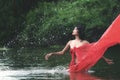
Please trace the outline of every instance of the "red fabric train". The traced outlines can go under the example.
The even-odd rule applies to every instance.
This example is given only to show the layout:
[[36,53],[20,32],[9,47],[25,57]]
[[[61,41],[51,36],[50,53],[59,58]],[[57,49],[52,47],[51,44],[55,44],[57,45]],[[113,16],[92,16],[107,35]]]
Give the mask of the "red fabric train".
[[[80,72],[89,70],[91,67],[95,65],[98,60],[102,57],[104,53],[107,49],[108,48],[112,46],[120,43],[120,35],[119,37],[120,33],[120,13],[118,16],[109,27],[104,33],[101,37],[97,42],[89,43],[91,44],[86,44],[80,47],[76,47],[70,50],[72,58],[71,63],[70,61],[69,71],[72,72]],[[73,55],[76,55],[77,61],[77,63],[75,63],[75,56]]]

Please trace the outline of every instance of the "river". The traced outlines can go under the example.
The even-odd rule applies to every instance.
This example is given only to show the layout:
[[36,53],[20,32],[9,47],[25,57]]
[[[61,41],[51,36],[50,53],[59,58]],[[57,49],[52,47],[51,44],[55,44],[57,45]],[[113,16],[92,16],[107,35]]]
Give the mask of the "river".
[[49,52],[54,51],[61,50],[58,48],[45,48],[41,49],[37,48],[27,48],[21,47],[23,48],[5,50],[0,50],[0,80],[120,80],[120,69],[119,71],[120,63],[120,53],[120,46],[117,45],[117,46],[112,47],[107,50],[105,54],[105,56],[114,60],[114,64],[110,65],[108,65],[105,61],[101,59],[95,66],[88,71],[88,73],[71,73],[67,72],[67,68],[69,64],[70,58],[69,52],[68,51],[65,55],[59,56],[52,56],[49,61],[45,61],[44,59],[44,55]]

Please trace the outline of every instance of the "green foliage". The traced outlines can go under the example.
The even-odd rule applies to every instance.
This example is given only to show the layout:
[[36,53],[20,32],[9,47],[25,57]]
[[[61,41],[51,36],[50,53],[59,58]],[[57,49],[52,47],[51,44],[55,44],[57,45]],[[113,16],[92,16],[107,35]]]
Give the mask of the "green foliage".
[[[72,29],[78,24],[80,24],[86,27],[85,34],[86,32],[86,39],[94,41],[97,40],[104,31],[111,23],[115,17],[119,14],[120,8],[119,1],[117,0],[104,0],[106,1],[98,0],[40,0],[42,1],[36,0],[31,0],[27,1],[21,0],[15,1],[17,0],[6,0],[4,1],[0,0],[0,7],[1,5],[0,14],[1,18],[0,19],[0,32],[1,30],[0,39],[0,44],[2,44],[2,45],[12,40],[13,38],[13,43],[16,39],[16,45],[21,46],[23,45],[28,46],[48,46],[52,44],[61,44],[65,43],[72,38],[71,33],[72,33]],[[97,35],[95,30],[98,30],[97,33],[100,29],[100,33],[98,34]],[[17,35],[17,39],[16,37]]]
[[[0,38],[0,44],[4,43],[6,40],[4,39],[8,39],[7,35],[10,36],[10,34],[12,31],[13,28],[14,27],[10,26],[14,24],[14,20],[15,20],[13,16],[11,16],[13,12],[12,11],[12,3],[11,5],[10,1],[6,1],[8,2],[1,0],[0,1],[0,33],[1,31]],[[8,26],[9,26],[9,27],[8,28]],[[10,31],[9,32],[9,30],[10,30]],[[6,33],[7,33],[7,34],[6,35]]]
[[[104,31],[119,12],[118,6],[120,7],[117,2],[119,1],[106,0],[106,1],[99,0],[101,1],[95,0],[75,0],[67,1],[63,0],[56,3],[54,2],[40,2],[36,8],[37,9],[32,10],[27,14],[26,19],[26,29],[24,29],[24,30],[21,35],[22,35],[20,41],[22,42],[24,41],[26,46],[34,45],[39,46],[47,46],[53,44],[60,44],[64,43],[70,39],[71,39],[71,33],[76,24],[81,24],[86,27],[86,38],[90,40],[94,40],[97,40]],[[101,33],[96,35],[92,35],[97,33],[94,33],[94,30],[92,32],[91,29],[97,29],[98,31],[101,30]],[[93,37],[91,36],[94,36],[95,38],[93,39]]]
[[24,17],[26,13],[27,13],[29,9],[31,9],[32,6],[32,9],[38,0],[27,0],[29,1],[25,0],[27,1],[23,0],[3,0],[5,1],[1,0],[0,1],[0,33],[1,31],[0,36],[0,46],[4,46],[5,45],[16,38],[17,34],[23,30],[24,28],[24,18],[26,17]]

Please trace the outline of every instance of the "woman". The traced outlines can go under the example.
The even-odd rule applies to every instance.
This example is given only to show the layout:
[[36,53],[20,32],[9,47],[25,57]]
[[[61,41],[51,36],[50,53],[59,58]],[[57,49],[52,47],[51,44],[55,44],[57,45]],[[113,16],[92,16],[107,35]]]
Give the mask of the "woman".
[[73,40],[68,41],[68,42],[62,51],[50,53],[45,56],[45,58],[47,61],[50,56],[56,54],[54,55],[59,55],[64,54],[70,47],[70,50],[72,58],[70,63],[69,70],[71,72],[84,72],[88,71],[91,67],[95,65],[96,63],[101,57],[109,64],[112,64],[113,63],[112,60],[108,59],[109,58],[102,57],[105,51],[110,47],[116,44],[120,43],[120,37],[114,35],[118,35],[120,32],[120,14],[114,21],[111,25],[102,36],[98,41],[93,43],[89,43],[88,41],[84,40],[83,40],[78,36],[82,35],[80,33],[82,32],[83,28],[81,27],[75,27],[73,31],[72,35],[75,36],[75,39]]

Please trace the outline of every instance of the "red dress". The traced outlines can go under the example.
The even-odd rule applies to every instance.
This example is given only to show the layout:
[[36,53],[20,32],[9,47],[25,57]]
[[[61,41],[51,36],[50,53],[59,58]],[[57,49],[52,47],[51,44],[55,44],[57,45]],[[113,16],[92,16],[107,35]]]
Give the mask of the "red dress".
[[[118,16],[113,22],[110,26],[105,32],[100,39],[96,42],[88,44],[86,44],[80,47],[75,48],[77,47],[75,47],[72,49],[70,51],[72,58],[70,63],[69,70],[71,72],[80,72],[89,70],[91,67],[95,65],[98,60],[102,57],[104,53],[107,49],[108,48],[112,46],[120,43],[120,35],[119,37],[120,33],[120,13]],[[77,62],[74,60],[77,59]]]

